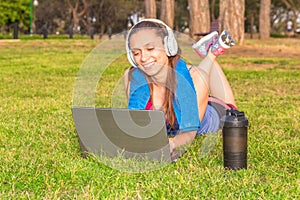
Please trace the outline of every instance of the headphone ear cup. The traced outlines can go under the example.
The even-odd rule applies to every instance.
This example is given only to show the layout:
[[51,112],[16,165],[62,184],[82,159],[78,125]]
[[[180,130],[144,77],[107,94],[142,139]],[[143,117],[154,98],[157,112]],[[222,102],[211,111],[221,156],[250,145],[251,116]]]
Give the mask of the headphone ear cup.
[[167,55],[167,56],[171,56],[169,48],[169,41],[168,36],[165,36],[164,39],[164,45],[165,51]]
[[167,53],[168,56],[175,56],[177,54],[178,50],[178,45],[173,33],[171,30],[168,30],[168,37],[167,35],[164,39],[165,49]]
[[133,67],[137,68],[137,64],[135,62],[133,58],[132,52],[130,50],[129,52],[128,50],[127,55],[128,60]]

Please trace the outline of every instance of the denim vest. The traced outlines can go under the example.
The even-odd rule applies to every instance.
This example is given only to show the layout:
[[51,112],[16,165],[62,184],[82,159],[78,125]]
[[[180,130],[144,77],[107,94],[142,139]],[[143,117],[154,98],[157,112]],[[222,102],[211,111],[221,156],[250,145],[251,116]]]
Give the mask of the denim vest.
[[[194,86],[190,73],[186,66],[186,63],[181,59],[179,59],[176,64],[175,71],[177,82],[176,89],[176,93],[173,102],[174,110],[177,121],[179,125],[179,131],[182,132],[197,130],[199,129],[201,124],[199,118],[196,92]],[[147,81],[143,72],[139,69],[135,69],[132,73],[132,77],[130,81],[130,95],[128,104],[128,108],[138,110],[144,110],[150,98],[150,90]]]

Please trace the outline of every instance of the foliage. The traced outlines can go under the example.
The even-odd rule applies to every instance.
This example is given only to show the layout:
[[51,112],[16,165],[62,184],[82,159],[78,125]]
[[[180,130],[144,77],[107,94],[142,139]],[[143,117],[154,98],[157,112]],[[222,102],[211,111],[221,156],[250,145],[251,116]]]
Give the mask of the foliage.
[[30,28],[29,27],[30,5],[30,0],[12,0],[8,1],[3,0],[5,1],[1,1],[0,6],[0,26],[10,24],[14,22],[19,22],[20,27],[24,29]]
[[272,15],[271,21],[273,22],[272,27],[275,32],[282,32],[286,31],[286,24],[288,20],[292,20],[294,25],[294,29],[298,28],[297,27],[297,22],[299,23],[297,20],[300,15],[300,4],[299,0],[276,0],[272,1],[272,10],[271,17]]
[[94,25],[95,26],[97,30],[99,30],[102,34],[108,31],[108,27],[112,27],[114,33],[115,32],[120,32],[125,30],[123,29],[127,29],[127,20],[129,15],[134,11],[140,10],[143,8],[140,2],[136,0],[132,1],[121,0],[115,1],[104,0],[100,1],[94,1],[92,5],[92,11],[96,17],[97,21]]
[[61,32],[59,33],[64,33],[66,24],[69,24],[71,20],[70,17],[69,11],[66,9],[67,7],[64,1],[43,0],[38,0],[39,4],[38,6],[34,8],[34,12],[35,22],[37,32],[40,32],[41,27],[46,24],[50,33]]
[[[299,199],[299,131],[300,127],[299,118],[300,97],[299,84],[300,78],[298,57],[289,58],[293,51],[299,50],[299,40],[272,39],[265,42],[257,40],[245,42],[246,51],[251,48],[271,50],[282,49],[290,54],[282,57],[263,56],[257,53],[251,56],[246,53],[241,56],[230,53],[218,58],[233,88],[239,108],[245,112],[250,122],[248,142],[248,170],[228,171],[223,169],[222,150],[222,141],[220,133],[217,133],[215,147],[204,156],[201,151],[202,144],[210,135],[198,137],[183,157],[177,162],[158,170],[133,174],[110,168],[94,157],[83,159],[80,155],[79,146],[71,112],[73,87],[77,72],[84,59],[99,42],[94,40],[56,40],[27,40],[14,43],[0,42],[0,134],[0,199]],[[105,88],[110,88],[128,66],[125,55],[112,65],[106,79],[100,84]],[[109,96],[110,91],[102,90],[98,97]],[[104,102],[99,102],[99,106],[109,105],[109,98],[103,98]]]

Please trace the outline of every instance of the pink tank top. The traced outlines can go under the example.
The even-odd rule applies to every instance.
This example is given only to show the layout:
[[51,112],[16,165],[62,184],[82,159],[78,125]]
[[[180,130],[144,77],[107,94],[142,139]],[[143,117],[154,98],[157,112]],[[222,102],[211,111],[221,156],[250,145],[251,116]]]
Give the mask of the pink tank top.
[[150,98],[147,104],[146,103],[146,108],[144,109],[149,110],[153,110],[153,106],[151,101]]

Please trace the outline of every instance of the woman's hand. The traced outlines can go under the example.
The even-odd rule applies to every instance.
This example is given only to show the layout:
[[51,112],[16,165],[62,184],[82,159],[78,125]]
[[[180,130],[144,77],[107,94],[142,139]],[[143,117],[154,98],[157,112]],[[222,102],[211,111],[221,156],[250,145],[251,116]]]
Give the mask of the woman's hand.
[[171,154],[176,148],[186,145],[190,144],[194,139],[196,135],[196,131],[192,131],[188,132],[182,132],[177,135],[173,138],[169,138],[169,142],[170,150]]
[[174,138],[169,138],[169,142],[170,150],[171,154],[176,148],[176,145],[174,141]]

